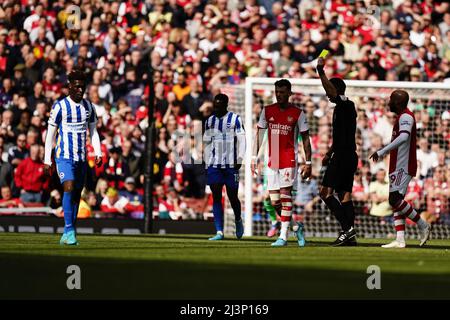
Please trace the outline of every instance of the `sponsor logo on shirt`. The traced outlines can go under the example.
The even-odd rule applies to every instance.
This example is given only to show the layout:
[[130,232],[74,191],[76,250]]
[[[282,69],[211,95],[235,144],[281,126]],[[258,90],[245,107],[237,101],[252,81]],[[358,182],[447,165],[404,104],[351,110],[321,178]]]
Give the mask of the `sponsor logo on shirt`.
[[70,132],[78,133],[87,131],[86,130],[86,123],[83,123],[80,122],[76,123],[66,123],[66,125],[65,129],[66,129]]
[[278,124],[269,124],[269,126],[271,130],[271,134],[286,135],[290,134],[289,133],[289,131],[292,131],[292,126],[288,125]]

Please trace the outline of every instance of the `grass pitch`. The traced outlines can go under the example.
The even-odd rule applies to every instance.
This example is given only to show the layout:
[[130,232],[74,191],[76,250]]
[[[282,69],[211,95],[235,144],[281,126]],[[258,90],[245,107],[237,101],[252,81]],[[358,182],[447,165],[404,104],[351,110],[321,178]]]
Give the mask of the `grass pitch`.
[[[232,239],[216,242],[207,241],[208,236],[190,235],[150,235],[126,236],[79,235],[80,246],[73,247],[58,245],[60,235],[12,233],[0,233],[0,299],[392,299],[450,299],[450,240],[431,240],[426,247],[420,248],[417,241],[410,240],[406,249],[384,249],[379,247],[388,240],[359,240],[359,246],[334,248],[327,246],[333,239],[308,239],[308,246],[300,249],[292,238],[287,248],[271,248],[270,243],[274,240],[261,237],[245,238],[239,241]],[[68,278],[67,267],[75,264],[81,268],[81,290],[68,290],[66,284]],[[371,275],[366,272],[369,265],[378,265],[381,271],[381,290],[368,290],[366,281]]]

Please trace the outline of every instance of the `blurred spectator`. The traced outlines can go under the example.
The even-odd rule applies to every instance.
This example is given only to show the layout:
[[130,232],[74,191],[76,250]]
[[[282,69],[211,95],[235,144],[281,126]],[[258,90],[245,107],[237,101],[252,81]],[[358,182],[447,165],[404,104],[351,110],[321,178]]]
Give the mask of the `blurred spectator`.
[[101,206],[100,207],[102,211],[103,212],[107,213],[120,214],[126,214],[127,212],[127,205],[129,204],[129,200],[128,199],[124,197],[119,195],[119,194],[115,188],[110,187],[107,191],[105,196],[101,202]]
[[[199,140],[195,141],[195,136],[191,136],[190,143],[190,158],[188,159],[184,157],[182,165],[183,179],[178,181],[179,182],[184,184],[184,195],[187,197],[192,197],[198,199],[202,199],[205,197],[206,179],[206,172],[205,165],[203,159],[202,142],[201,138],[197,137]],[[197,131],[193,130],[194,134]]]
[[424,189],[424,193],[426,196],[426,211],[423,215],[428,222],[434,222],[440,219],[444,215],[448,215],[450,212],[449,202],[450,196],[449,180],[448,182],[446,174],[447,169],[443,166],[439,166],[433,169],[433,176],[425,181]]
[[92,209],[89,204],[88,202],[89,200],[89,192],[85,189],[83,189],[81,196],[78,212],[77,217],[78,218],[84,219],[85,218],[90,218],[92,215]]
[[395,122],[396,114],[390,112],[386,114],[382,114],[380,118],[378,119],[377,120],[376,124],[373,129],[373,132],[381,136],[383,145],[386,145],[390,143],[391,139],[391,135],[393,126],[393,122]]
[[122,153],[121,157],[125,167],[128,168],[128,174],[133,178],[134,178],[136,181],[143,172],[141,167],[140,158],[141,157],[136,157],[136,156],[133,151],[133,146],[131,141],[127,139],[123,141],[122,146]]
[[171,120],[175,119],[177,127],[179,131],[185,131],[187,127],[191,122],[191,118],[189,114],[185,111],[188,106],[184,106],[182,107],[180,102],[178,100],[174,100],[174,101],[168,104],[168,108],[164,117],[161,122],[165,125]]
[[16,187],[21,189],[21,193],[20,197],[22,201],[26,203],[37,202],[37,203],[41,202],[44,190],[47,190],[49,183],[49,178],[44,175],[43,169],[44,165],[40,153],[40,149],[39,145],[35,144],[30,147],[30,156],[21,162],[16,169],[14,178]]
[[12,80],[9,78],[3,78],[2,84],[2,88],[0,90],[0,110],[10,109],[12,101],[13,85]]
[[383,169],[379,169],[375,176],[376,180],[370,183],[369,187],[369,191],[371,203],[370,215],[382,217],[392,215],[392,210],[388,200],[389,196],[389,185],[386,179],[386,171]]
[[20,198],[13,198],[12,195],[11,188],[8,186],[3,186],[2,185],[1,190],[0,208],[23,208],[23,204]]
[[138,206],[143,205],[143,199],[142,195],[137,192],[136,187],[136,183],[134,178],[130,176],[125,179],[125,190],[119,192],[120,195],[123,196],[129,200],[131,204]]
[[109,159],[105,165],[105,176],[108,181],[109,186],[118,189],[122,188],[125,177],[129,175],[129,170],[126,164],[121,157],[122,150],[121,147],[114,147],[109,150]]
[[18,125],[13,129],[15,136],[17,136],[21,134],[25,134],[26,135],[30,127],[31,123],[31,113],[30,111],[26,109],[19,112],[20,116],[20,120]]
[[97,201],[97,199],[96,195],[94,191],[90,191],[86,190],[86,200],[87,206],[88,204],[91,209],[91,210],[96,211],[100,210],[100,205]]
[[108,181],[104,179],[100,178],[97,182],[96,189],[95,187],[96,202],[99,207],[102,201],[106,196],[106,193],[108,189]]
[[159,185],[155,187],[156,199],[158,206],[158,219],[172,219],[176,220],[182,217],[182,213],[180,208],[178,196],[173,188],[169,188],[168,192],[165,193],[163,186]]
[[421,169],[420,174],[422,178],[424,178],[428,177],[431,172],[431,169],[436,167],[438,164],[438,157],[437,153],[429,149],[429,145],[427,139],[425,138],[420,138],[418,142],[419,149],[417,151],[417,160],[421,162]]
[[130,176],[125,179],[125,190],[119,192],[120,195],[128,199],[129,203],[134,207],[130,214],[133,218],[137,218],[141,219],[144,217],[144,213],[143,196],[137,191],[136,187],[136,183],[134,178]]
[[3,186],[11,186],[13,181],[13,168],[10,163],[3,161],[3,158],[4,148],[3,144],[0,144],[0,187]]
[[8,152],[8,162],[15,167],[17,167],[29,154],[29,150],[27,149],[26,142],[26,135],[22,133],[18,135],[16,141],[16,145],[10,148]]
[[131,134],[131,141],[133,145],[134,155],[135,153],[136,157],[141,157],[144,151],[145,147],[145,136],[142,129],[138,126],[136,126],[133,130]]
[[51,191],[49,200],[47,202],[47,206],[55,210],[56,215],[62,217],[63,217],[62,206],[62,197],[60,192],[56,189],[55,189]]
[[363,215],[368,213],[368,208],[367,204],[369,199],[369,185],[367,181],[363,179],[362,172],[358,169],[355,174],[354,182],[352,192],[353,201],[355,209],[355,216]]
[[55,100],[59,97],[61,93],[62,85],[56,78],[54,69],[52,67],[48,67],[44,72],[42,84],[45,97],[51,101]]
[[28,95],[30,90],[32,86],[32,84],[29,79],[27,79],[24,75],[25,65],[23,64],[19,64],[14,67],[14,76],[13,80],[14,86],[14,91],[17,92],[24,93],[22,94]]
[[0,135],[4,138],[6,143],[14,142],[15,140],[15,134],[12,129],[13,129],[13,112],[10,110],[6,110],[4,111],[3,111],[1,119],[2,119],[0,127]]
[[200,92],[198,84],[196,80],[192,80],[190,83],[190,90],[189,94],[185,95],[182,101],[182,105],[185,112],[189,115],[191,119],[195,120],[196,119],[201,119],[200,107],[204,104],[204,98],[201,92]]
[[182,101],[184,97],[185,96],[190,93],[191,89],[187,81],[186,77],[184,73],[182,73],[178,75],[177,84],[173,86],[172,92],[174,92],[176,96],[176,98],[180,101]]
[[124,97],[125,99],[132,109],[134,113],[141,103],[141,100],[144,88],[144,85],[141,83],[139,81],[136,74],[136,69],[133,67],[129,67],[125,72],[125,80],[116,86],[116,90],[115,91],[120,97]]
[[423,185],[422,181],[419,180],[420,175],[418,172],[416,176],[410,182],[408,186],[407,192],[405,197],[405,201],[409,202],[418,212],[421,212],[424,208],[423,190]]
[[299,209],[299,214],[312,214],[315,204],[320,201],[318,189],[318,184],[314,176],[307,180],[304,180],[299,177],[297,178],[296,195],[294,201],[295,205],[297,205]]
[[173,186],[179,193],[182,189],[184,184],[183,177],[183,166],[181,162],[181,159],[177,159],[176,152],[170,152],[168,156],[169,160],[166,164],[164,169],[163,178],[163,182],[166,187]]

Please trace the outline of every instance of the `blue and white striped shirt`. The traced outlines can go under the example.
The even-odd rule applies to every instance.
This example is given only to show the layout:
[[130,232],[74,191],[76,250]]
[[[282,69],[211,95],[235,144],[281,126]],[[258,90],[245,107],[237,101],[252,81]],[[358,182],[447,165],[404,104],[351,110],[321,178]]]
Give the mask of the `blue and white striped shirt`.
[[205,125],[205,133],[203,139],[206,144],[205,149],[205,162],[208,167],[225,168],[229,167],[232,168],[237,164],[242,164],[245,154],[245,132],[241,118],[238,114],[231,112],[227,112],[224,116],[220,118],[213,115],[208,118]]
[[77,103],[68,96],[58,101],[53,105],[48,123],[58,128],[57,134],[56,155],[57,159],[61,158],[76,161],[86,161],[86,137],[89,124],[96,124],[97,120],[95,109],[91,103],[85,99]]

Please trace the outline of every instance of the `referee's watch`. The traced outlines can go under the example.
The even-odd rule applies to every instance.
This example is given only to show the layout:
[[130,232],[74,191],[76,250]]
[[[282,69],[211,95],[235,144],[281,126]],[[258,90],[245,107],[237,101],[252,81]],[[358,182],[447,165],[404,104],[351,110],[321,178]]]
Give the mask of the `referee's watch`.
[[311,166],[312,162],[313,161],[305,161],[305,164]]

